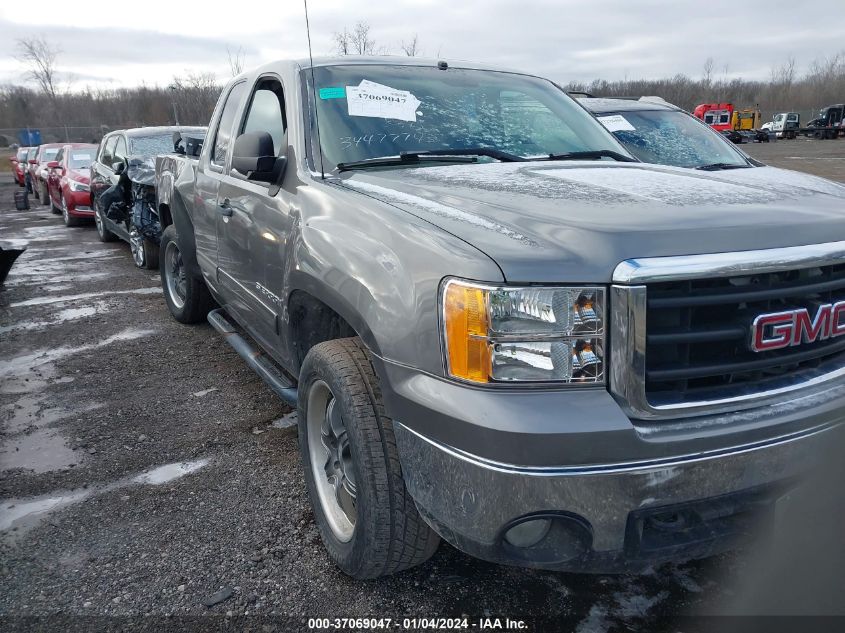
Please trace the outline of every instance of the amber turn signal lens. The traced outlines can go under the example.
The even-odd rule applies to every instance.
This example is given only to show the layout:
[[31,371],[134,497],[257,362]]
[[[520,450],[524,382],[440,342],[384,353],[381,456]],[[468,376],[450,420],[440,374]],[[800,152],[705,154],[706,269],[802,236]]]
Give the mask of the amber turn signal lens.
[[451,280],[446,287],[444,299],[444,315],[448,364],[452,376],[472,381],[485,383],[489,381],[491,370],[491,353],[488,341],[488,310],[486,304],[486,292],[480,288],[467,286]]

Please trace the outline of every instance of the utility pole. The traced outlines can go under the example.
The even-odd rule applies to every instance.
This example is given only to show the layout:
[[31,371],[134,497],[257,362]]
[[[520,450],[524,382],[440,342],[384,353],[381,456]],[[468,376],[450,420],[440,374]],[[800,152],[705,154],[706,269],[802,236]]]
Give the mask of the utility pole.
[[175,100],[175,92],[178,88],[177,84],[172,84],[168,87],[170,91],[171,101],[173,112],[175,125],[179,125],[178,115]]

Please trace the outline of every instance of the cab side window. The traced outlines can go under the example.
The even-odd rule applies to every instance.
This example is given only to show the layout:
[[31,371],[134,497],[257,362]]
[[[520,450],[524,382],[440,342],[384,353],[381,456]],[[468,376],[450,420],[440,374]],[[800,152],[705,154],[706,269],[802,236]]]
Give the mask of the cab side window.
[[258,82],[251,98],[248,113],[241,133],[254,132],[268,132],[273,140],[275,156],[283,156],[287,151],[286,134],[286,119],[283,89],[279,81],[275,79],[265,79]]
[[235,85],[228,94],[220,119],[212,150],[211,159],[211,163],[219,167],[224,167],[229,147],[231,143],[232,131],[236,113],[242,97],[245,87],[245,81]]
[[53,160],[59,164],[59,166],[63,166],[64,154],[64,148],[61,148],[57,153]]

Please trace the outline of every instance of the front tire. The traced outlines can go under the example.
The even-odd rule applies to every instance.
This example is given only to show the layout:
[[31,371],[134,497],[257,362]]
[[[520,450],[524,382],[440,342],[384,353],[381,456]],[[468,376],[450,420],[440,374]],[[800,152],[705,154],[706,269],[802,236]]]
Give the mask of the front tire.
[[159,248],[159,265],[162,287],[166,303],[173,317],[181,323],[190,324],[205,321],[209,311],[214,307],[214,302],[203,280],[192,275],[184,264],[178,240],[178,234],[175,226],[171,225],[164,230]]
[[298,422],[300,447],[308,490],[317,525],[329,556],[342,571],[357,579],[376,578],[411,568],[428,560],[438,548],[439,537],[422,519],[404,483],[391,420],[385,413],[379,382],[366,349],[357,337],[319,343],[308,352],[301,369],[298,393]]
[[130,233],[130,245],[133,261],[138,268],[154,270],[159,267],[159,258],[160,260],[159,246],[143,236],[139,234],[133,229]]
[[[52,213],[59,215],[63,215],[63,209],[55,204],[53,201],[52,197],[50,197],[50,205]],[[61,197],[62,203],[64,203],[64,201],[63,196]]]
[[39,186],[40,195],[39,193],[39,200],[42,206],[46,206],[46,205],[50,204],[50,198],[48,190],[46,184],[42,183]]
[[[61,212],[65,226],[68,227],[76,227],[81,225],[81,219],[70,215],[67,206],[66,201],[62,194],[61,201]],[[53,206],[54,212],[55,210],[55,206]]]
[[100,210],[95,206],[95,225],[100,242],[112,242],[116,240],[117,236],[109,230],[106,226]]

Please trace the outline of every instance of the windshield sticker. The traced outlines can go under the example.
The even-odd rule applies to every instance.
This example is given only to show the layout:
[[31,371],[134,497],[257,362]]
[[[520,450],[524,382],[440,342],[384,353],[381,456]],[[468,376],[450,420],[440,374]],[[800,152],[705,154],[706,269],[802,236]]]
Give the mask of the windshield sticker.
[[90,154],[71,154],[71,159],[75,161],[83,161],[92,159]]
[[636,129],[623,115],[611,115],[607,116],[601,116],[597,117],[607,130],[611,132],[622,131],[633,131]]
[[349,116],[357,116],[387,119],[396,119],[416,123],[417,109],[421,102],[412,94],[408,91],[394,89],[387,86],[366,80],[362,80],[358,86],[346,86],[346,93]]
[[344,86],[339,86],[337,87],[331,87],[321,88],[319,91],[319,95],[320,99],[325,100],[344,98],[346,97],[346,92]]

